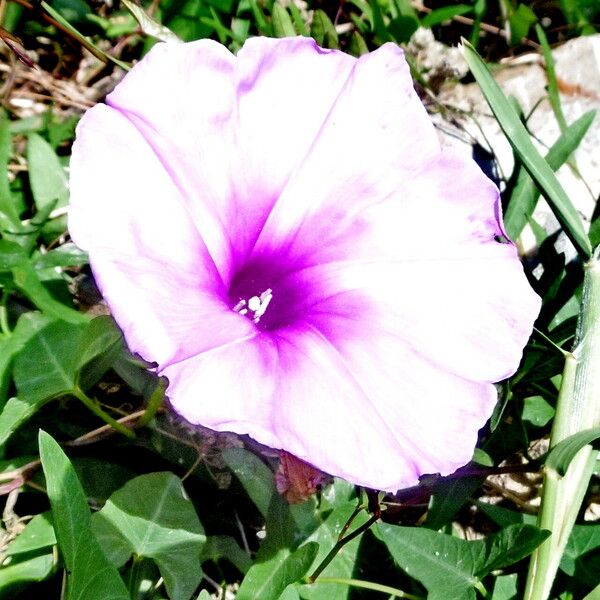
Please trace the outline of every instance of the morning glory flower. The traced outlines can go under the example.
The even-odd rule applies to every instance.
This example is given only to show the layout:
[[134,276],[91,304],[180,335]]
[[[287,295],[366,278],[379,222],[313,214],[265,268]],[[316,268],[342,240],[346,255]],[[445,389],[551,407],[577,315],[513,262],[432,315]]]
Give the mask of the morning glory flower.
[[434,128],[415,93],[403,51],[391,43],[358,59],[338,51],[321,49],[310,38],[252,39],[235,56],[217,42],[206,40],[185,44],[157,44],[102,103],[86,113],[78,126],[71,164],[70,233],[77,244],[88,251],[97,282],[132,351],[157,364],[157,373],[167,377],[171,407],[191,423],[250,436],[266,446],[282,450],[330,474],[364,486],[391,491],[414,484],[423,473],[449,474],[470,460],[479,433],[497,401],[496,383],[515,372],[541,302],[528,285],[513,244],[503,243],[498,191],[473,162],[440,147]]

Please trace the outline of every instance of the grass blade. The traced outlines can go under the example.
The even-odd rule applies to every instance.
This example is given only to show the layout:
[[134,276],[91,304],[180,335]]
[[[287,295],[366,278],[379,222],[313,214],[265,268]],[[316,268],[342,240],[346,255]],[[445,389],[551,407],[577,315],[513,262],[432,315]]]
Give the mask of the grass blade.
[[[511,239],[516,240],[534,211],[539,193],[534,182],[526,171],[522,171],[517,181],[509,203],[504,215],[504,225]],[[545,160],[553,171],[557,170],[566,162],[582,141],[595,117],[596,111],[588,111],[568,127],[553,145],[545,156]]]
[[578,252],[584,258],[590,258],[592,251],[591,245],[580,217],[552,170],[533,144],[527,131],[488,68],[471,44],[463,40],[462,53],[486,100],[513,149],[549,204],[553,212]]

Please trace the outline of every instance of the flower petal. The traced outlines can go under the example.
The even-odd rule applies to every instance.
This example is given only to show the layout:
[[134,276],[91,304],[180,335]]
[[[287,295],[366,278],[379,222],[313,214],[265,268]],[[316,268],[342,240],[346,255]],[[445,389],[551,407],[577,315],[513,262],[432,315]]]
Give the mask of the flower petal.
[[281,448],[329,473],[369,487],[391,491],[417,483],[419,477],[426,473],[449,474],[471,458],[478,430],[486,421],[496,398],[495,386],[467,381],[438,369],[390,336],[374,336],[366,346],[359,340],[343,355],[316,329],[309,327],[292,328],[219,349],[168,367],[161,373],[169,378],[169,393],[173,407],[192,423],[200,423],[213,429],[248,434],[259,442],[275,448]]
[[235,109],[235,58],[224,46],[209,40],[202,40],[191,44],[157,44],[127,75],[107,99],[108,106],[125,116],[136,129],[180,193],[180,197],[191,221],[196,227],[222,278],[226,281],[232,268],[232,233],[228,227],[227,216],[236,209],[232,200],[237,194],[235,178],[230,175],[238,170],[238,156],[231,150],[236,147],[232,125]]
[[473,381],[497,382],[513,374],[518,366],[522,351],[531,333],[531,324],[539,312],[540,299],[531,289],[509,245],[495,243],[499,251],[495,256],[490,252],[482,252],[482,256],[455,260],[442,258],[437,262],[417,261],[365,261],[330,263],[305,269],[289,275],[273,289],[274,299],[282,285],[304,290],[302,300],[295,301],[294,310],[298,321],[312,324],[341,351],[348,339],[359,340],[381,332],[392,335],[442,369]]
[[273,418],[274,404],[277,400],[275,392],[279,375],[278,347],[269,335],[260,334],[250,339],[232,343],[167,366],[158,372],[169,379],[168,395],[173,408],[189,422],[217,430],[249,435],[261,443],[276,448],[280,447],[279,441],[273,430]]
[[[390,491],[416,484],[421,475],[429,473],[450,474],[471,459],[478,432],[489,416],[497,396],[494,386],[464,380],[434,366],[393,337],[373,331],[367,342],[362,338],[346,345],[343,354],[316,330],[307,329],[302,336],[296,331],[289,336],[290,350],[282,359],[282,370],[287,371],[278,394],[287,401],[278,403],[277,430],[283,446],[298,457],[310,461],[325,471],[365,486]],[[286,359],[294,360],[293,366]]]
[[394,201],[402,201],[412,182],[439,153],[439,142],[424,108],[414,91],[409,69],[401,49],[393,44],[387,44],[376,51],[357,60],[302,164],[294,171],[273,209],[256,245],[256,253],[268,253],[293,241],[292,254],[298,255],[297,245],[304,245],[303,249],[314,247],[314,241],[320,248],[340,230],[340,224],[352,224],[349,235],[359,232],[355,216],[363,210],[394,197]]
[[90,253],[90,261],[100,288],[123,331],[131,349],[149,360],[164,364],[199,352],[234,338],[242,338],[254,331],[250,322],[231,311],[224,301],[226,291],[207,250],[184,206],[179,191],[149,146],[133,125],[121,113],[100,104],[85,115],[79,127],[71,163],[71,202],[69,212],[69,230],[75,242]]
[[235,58],[217,43],[207,40],[186,44],[158,44],[127,76],[107,100],[109,105],[126,115],[143,135],[181,191],[191,215],[223,278],[228,279],[252,246],[283,186],[293,171],[309,150],[348,74],[356,60],[340,52],[322,50],[310,39],[300,37],[295,39],[279,40],[256,38],[249,40]]

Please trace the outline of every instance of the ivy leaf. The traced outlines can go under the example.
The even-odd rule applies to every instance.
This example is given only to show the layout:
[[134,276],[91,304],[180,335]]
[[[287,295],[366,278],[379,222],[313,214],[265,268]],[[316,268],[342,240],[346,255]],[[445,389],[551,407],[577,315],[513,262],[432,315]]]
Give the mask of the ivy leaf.
[[52,553],[48,553],[33,558],[29,557],[19,560],[12,561],[6,566],[0,567],[0,589],[3,593],[13,586],[29,582],[42,581],[49,577],[53,570],[55,561],[54,557]]
[[14,362],[13,374],[17,390],[18,397],[32,406],[36,406],[45,401],[66,393],[74,389],[76,384],[76,376],[80,358],[80,346],[86,326],[68,323],[64,321],[54,321],[36,333],[25,345],[22,351],[16,358]]
[[39,331],[51,322],[50,318],[35,311],[31,311],[20,316],[14,329],[9,337],[0,340],[0,406],[4,405],[9,382],[10,368],[13,362],[13,358],[19,354],[30,339]]
[[598,581],[598,568],[600,564],[600,557],[598,553],[600,546],[600,526],[597,524],[593,525],[575,525],[572,531],[564,551],[560,564],[560,569],[571,577],[576,577],[578,582],[590,585],[595,585]]
[[33,552],[39,550],[49,548],[57,543],[50,512],[35,515],[23,530],[7,547],[5,553],[9,556]]
[[273,494],[277,494],[275,487],[273,472],[254,454],[242,448],[226,448],[222,454],[223,460],[236,476],[244,488],[246,492],[264,518],[267,517]]
[[300,581],[308,572],[318,552],[318,544],[314,542],[309,542],[291,553],[286,549],[282,549],[268,560],[263,562],[257,562],[249,571],[242,583],[236,597],[237,600],[278,600],[288,585]]
[[452,590],[454,600],[475,600],[475,588],[480,587],[480,580],[491,571],[511,564],[527,556],[549,535],[530,525],[513,525],[484,540],[467,541],[423,528],[411,527],[401,527],[382,523],[374,531],[386,545],[395,561],[407,574],[421,582],[429,590],[428,600],[445,600],[448,596],[448,590]]
[[[18,427],[49,401],[59,396],[72,394],[77,396],[79,387],[84,389],[96,381],[117,360],[121,347],[121,334],[107,316],[78,324],[55,320],[39,328],[40,319],[36,318],[32,323],[30,318],[23,325],[23,331],[16,339],[15,344],[26,338],[26,343],[20,344],[13,365],[13,376],[17,390],[17,397],[9,399],[0,414],[0,447]],[[3,357],[0,361],[0,376],[2,365]]]
[[93,529],[100,540],[107,555],[115,566],[120,566],[133,555],[152,559],[158,566],[170,598],[174,600],[188,600],[200,582],[202,575],[200,560],[200,553],[206,541],[203,528],[192,504],[186,494],[180,479],[171,473],[163,472],[144,475],[137,477],[112,494],[104,506],[93,518]]

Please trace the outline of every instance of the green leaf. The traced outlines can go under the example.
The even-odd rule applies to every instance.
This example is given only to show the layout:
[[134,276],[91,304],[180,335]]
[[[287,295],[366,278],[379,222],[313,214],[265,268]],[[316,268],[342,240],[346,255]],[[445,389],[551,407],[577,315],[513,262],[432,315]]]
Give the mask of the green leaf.
[[31,311],[20,316],[14,329],[8,337],[0,340],[0,407],[4,407],[10,376],[10,370],[14,357],[20,353],[28,341],[39,331],[51,322],[51,318],[33,311]]
[[10,183],[8,177],[8,166],[10,158],[11,148],[11,135],[9,121],[5,110],[0,108],[0,228],[5,231],[21,232],[22,226],[18,212],[14,203],[10,188]]
[[496,577],[494,584],[493,592],[491,600],[518,600],[517,574],[512,574],[508,575],[503,575]]
[[556,410],[541,396],[532,396],[524,399],[524,408],[522,414],[522,419],[529,422],[535,426],[542,427],[548,423],[554,416]]
[[479,509],[501,527],[506,527],[515,524],[522,524],[535,525],[537,521],[537,516],[518,512],[499,506],[485,502],[476,501],[475,504]]
[[23,401],[16,397],[10,397],[6,403],[0,414],[0,447],[2,447],[14,432],[36,412],[41,406],[41,404],[30,403]]
[[29,181],[36,206],[38,210],[43,210],[52,203],[56,209],[67,205],[69,197],[66,173],[56,154],[48,142],[38,134],[33,133],[28,136],[27,151],[27,157],[29,173]]
[[84,36],[74,27],[58,12],[44,0],[42,0],[40,4],[43,9],[54,19],[70,32],[88,50],[95,56],[102,61],[106,63],[111,62],[116,65],[127,71],[130,67],[125,63],[112,56],[110,53],[105,52],[93,43],[88,38]]
[[83,490],[72,466],[61,448],[49,434],[40,431],[39,436],[40,456],[46,480],[48,497],[50,501],[57,538],[67,569],[67,600],[130,600],[127,590],[117,570],[108,562],[97,541],[91,526],[91,516]]
[[272,15],[272,24],[274,36],[278,38],[293,37],[297,35],[291,18],[285,7],[276,2],[273,4]]
[[122,335],[112,317],[104,315],[93,319],[86,328],[80,341],[79,352],[80,356],[77,367],[80,371],[78,381],[81,388],[85,390],[95,384],[113,365],[124,347]]
[[[120,354],[121,344],[121,335],[110,318],[103,316],[79,325],[60,321],[50,321],[45,317],[34,313],[20,319],[10,340],[7,352],[0,357],[0,375],[4,360],[10,361],[10,351],[14,355],[13,374],[18,397],[9,399],[0,414],[0,446],[5,443],[15,430],[47,402],[59,396],[68,395],[81,396],[80,388],[90,384],[99,378],[114,362]],[[95,411],[104,421],[109,416]]]
[[483,540],[467,541],[423,528],[401,527],[381,523],[376,529],[396,562],[407,574],[421,582],[429,590],[428,600],[444,600],[448,598],[448,590],[452,590],[453,600],[475,600],[475,587],[479,586],[481,578],[493,570],[509,565],[526,556],[547,537],[547,532],[542,532],[535,527],[526,525],[513,525]]
[[559,125],[561,132],[565,131],[567,127],[567,123],[563,112],[561,104],[553,54],[544,31],[540,25],[536,23],[535,30],[542,49],[548,82],[547,90],[550,103],[556,119]]
[[431,28],[435,26],[451,20],[457,16],[466,14],[472,11],[474,7],[464,4],[454,4],[456,5],[442,7],[431,11],[422,18],[420,24],[422,27]]
[[395,41],[400,44],[407,43],[415,32],[419,27],[419,22],[416,17],[407,15],[402,15],[392,20],[388,25],[387,29]]
[[52,316],[74,324],[79,324],[89,322],[90,318],[74,309],[63,304],[54,298],[48,291],[41,282],[37,273],[29,261],[25,261],[12,269],[13,278],[16,285],[40,310]]
[[[586,568],[586,554],[600,548],[600,524],[593,525],[575,525],[572,531],[564,551],[560,564],[560,569],[567,574],[582,579],[585,572],[590,570]],[[597,578],[597,572],[595,573],[588,573],[587,579]]]
[[297,585],[289,584],[280,596],[278,600],[302,600],[302,599],[298,591]]
[[11,271],[13,267],[20,265],[27,257],[21,245],[4,239],[0,239],[0,271]]
[[600,584],[599,584],[582,600],[600,600]]
[[[519,174],[506,211],[504,215],[504,224],[509,237],[514,240],[518,238],[526,224],[533,214],[539,195],[538,189],[528,173],[525,169],[521,169]],[[567,127],[545,156],[545,160],[553,171],[558,170],[569,158],[579,145],[587,132],[596,115],[596,111],[589,111]]]
[[333,24],[326,13],[320,9],[314,11],[311,27],[311,35],[321,47],[335,49],[339,48],[339,42],[337,33]]
[[485,539],[486,552],[484,560],[479,564],[475,564],[475,575],[480,578],[495,570],[504,568],[526,557],[548,537],[549,532],[543,531],[532,525],[512,525]]
[[128,0],[121,0],[124,5],[138,22],[142,31],[146,34],[163,42],[174,43],[181,43],[183,40],[167,27],[154,19],[140,6]]
[[454,480],[450,479],[443,480],[435,484],[431,498],[426,521],[425,526],[434,530],[438,530],[451,521],[456,514],[471,497],[475,490],[482,484],[483,478],[475,477],[462,477]]
[[137,477],[112,494],[102,509],[93,516],[93,528],[101,540],[108,556],[118,556],[118,562],[112,562],[117,566],[132,555],[152,559],[157,564],[171,600],[188,600],[202,578],[200,552],[206,540],[203,529],[192,504],[186,494],[180,479],[173,474],[164,472],[147,474]]
[[486,65],[471,44],[463,40],[462,52],[491,109],[513,149],[548,202],[559,222],[581,256],[587,258],[591,255],[592,249],[579,215],[548,164],[541,156],[533,144],[529,135],[512,106],[505,96]]
[[272,36],[272,29],[270,25],[266,20],[261,8],[256,0],[249,0],[250,5],[253,15],[255,22],[256,27],[261,35]]
[[428,590],[428,600],[447,600],[448,590],[452,590],[453,600],[475,600],[474,586],[479,582],[474,576],[474,565],[478,555],[484,553],[484,541],[468,542],[426,529],[401,527],[381,523],[374,531],[379,531],[382,539],[395,561],[407,574],[421,582]]
[[358,31],[354,31],[351,38],[348,50],[350,54],[356,57],[359,57],[369,53],[368,47],[362,35]]
[[51,251],[43,254],[35,254],[33,265],[36,270],[46,269],[59,267],[80,266],[87,264],[88,260],[87,253],[78,248],[74,243],[66,243]]
[[299,581],[306,576],[318,551],[318,544],[309,542],[290,554],[289,551],[282,550],[267,561],[255,563],[242,582],[235,600],[278,600],[280,596],[288,585]]
[[244,551],[233,537],[218,535],[213,535],[207,538],[207,542],[203,548],[201,558],[201,562],[209,560],[216,562],[221,559],[225,559],[235,566],[241,573],[246,573],[252,565],[252,561],[248,553]]
[[80,361],[80,347],[86,325],[76,325],[60,321],[54,321],[36,333],[25,345],[21,353],[15,359],[13,372],[19,398],[29,404],[34,405],[67,393],[74,389],[76,385],[76,376]]
[[550,450],[546,457],[545,462],[546,468],[555,470],[560,476],[564,476],[572,460],[579,451],[585,446],[600,438],[600,427],[594,428],[582,431],[568,437],[560,442]]
[[310,33],[308,27],[300,10],[296,4],[291,3],[286,7],[290,11],[293,23],[294,29],[300,35],[308,37]]
[[[31,336],[14,362],[13,372],[18,395],[24,401],[33,404],[74,392],[78,387],[78,382],[85,390],[85,384],[94,383],[114,362],[122,342],[121,334],[110,317],[102,316],[82,324],[73,324],[62,321],[53,321]],[[79,371],[91,364],[91,368],[85,369],[85,381],[79,381]]]
[[42,581],[48,578],[51,574],[54,568],[55,558],[51,553],[31,558],[26,558],[21,561],[17,560],[5,566],[0,567],[0,597],[12,598],[12,595],[4,596],[4,593],[9,592],[11,587],[17,585],[29,582]]
[[57,543],[50,512],[35,515],[19,535],[8,546],[5,552],[7,556],[11,556],[35,551],[51,547]]
[[248,495],[264,518],[267,518],[273,495],[277,493],[275,487],[273,472],[254,454],[242,448],[226,448],[222,454],[223,459],[239,480]]
[[518,44],[521,40],[527,36],[531,27],[537,20],[535,13],[526,4],[519,4],[516,10],[512,11],[509,18],[511,33],[511,44]]
[[[319,550],[310,569],[310,573],[317,567],[336,544],[344,526],[356,508],[356,501],[349,501],[338,506],[330,513],[322,524],[309,536],[308,540],[317,543]],[[361,541],[361,535],[343,546],[335,557],[322,573],[323,577],[350,579],[354,570]],[[349,586],[341,584],[332,583],[325,586],[319,585],[318,580],[316,584],[304,586],[302,590],[302,597],[307,600],[347,600],[350,590]],[[361,511],[352,522],[351,531],[365,523],[369,517],[366,511]]]
[[381,8],[376,0],[368,0],[368,4],[371,11],[371,15],[373,24],[373,29],[375,34],[382,42],[393,41],[394,40],[387,27],[384,21]]

